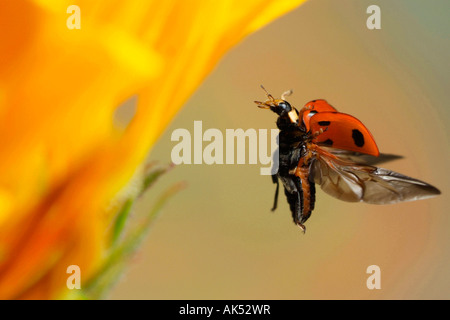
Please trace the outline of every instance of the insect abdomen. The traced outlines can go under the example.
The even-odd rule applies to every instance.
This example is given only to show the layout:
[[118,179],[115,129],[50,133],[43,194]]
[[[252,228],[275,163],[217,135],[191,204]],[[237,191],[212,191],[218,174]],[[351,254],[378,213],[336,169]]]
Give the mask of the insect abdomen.
[[314,208],[315,200],[315,184],[309,181],[309,173],[310,171],[309,166],[298,166],[296,172],[296,176],[300,179],[301,183],[301,187],[299,191],[301,192],[302,204],[302,209],[300,213],[301,214],[298,218],[299,223],[305,223],[310,216]]

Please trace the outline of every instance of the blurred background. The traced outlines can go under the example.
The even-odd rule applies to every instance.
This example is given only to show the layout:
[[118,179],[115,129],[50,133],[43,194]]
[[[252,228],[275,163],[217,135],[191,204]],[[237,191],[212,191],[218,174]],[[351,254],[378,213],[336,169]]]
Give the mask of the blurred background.
[[[308,222],[306,235],[294,225],[284,194],[280,194],[279,208],[273,214],[270,210],[275,189],[270,177],[259,175],[260,165],[180,165],[162,178],[139,203],[137,210],[144,213],[165,189],[179,181],[186,181],[189,186],[169,202],[153,226],[143,245],[109,297],[116,299],[450,299],[450,249],[448,200],[449,188],[449,93],[450,67],[448,60],[450,49],[450,2],[443,0],[424,1],[418,0],[376,1],[354,0],[310,0],[299,8],[247,38],[227,55],[173,121],[147,159],[163,164],[171,162],[171,150],[178,142],[171,142],[171,132],[178,128],[186,128],[193,134],[194,120],[203,120],[203,131],[209,128],[226,129],[275,129],[275,114],[257,108],[253,101],[265,99],[260,83],[278,98],[287,88],[295,91],[288,101],[299,109],[310,100],[324,98],[340,111],[354,115],[364,123],[373,134],[381,152],[398,154],[405,157],[381,166],[425,181],[441,189],[442,195],[433,199],[383,206],[341,202],[317,190],[316,208]],[[381,8],[381,30],[368,30],[366,8],[374,3]],[[374,264],[381,268],[381,290],[368,290],[366,268]],[[135,101],[131,100],[117,113],[123,122],[130,118]]]

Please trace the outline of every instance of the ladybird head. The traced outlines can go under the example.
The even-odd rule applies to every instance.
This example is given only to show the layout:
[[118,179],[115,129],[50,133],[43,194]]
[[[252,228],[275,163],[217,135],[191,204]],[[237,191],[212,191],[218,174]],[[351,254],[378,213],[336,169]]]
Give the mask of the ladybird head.
[[261,84],[261,87],[266,93],[268,99],[264,102],[258,101],[254,101],[259,108],[265,109],[269,109],[276,113],[280,117],[284,117],[282,118],[288,117],[292,123],[298,123],[298,113],[295,108],[292,107],[285,99],[286,96],[292,94],[292,90],[287,91],[281,95],[281,99],[275,99],[272,95],[268,93]]

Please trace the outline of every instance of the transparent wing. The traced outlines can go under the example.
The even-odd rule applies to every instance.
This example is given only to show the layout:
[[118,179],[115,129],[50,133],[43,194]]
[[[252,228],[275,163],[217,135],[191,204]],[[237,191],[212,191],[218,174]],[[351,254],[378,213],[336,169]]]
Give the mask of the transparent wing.
[[351,151],[334,148],[329,147],[320,145],[320,148],[325,150],[337,156],[341,159],[348,160],[359,164],[368,165],[372,166],[391,161],[397,160],[403,158],[403,156],[392,154],[380,153],[379,156],[375,156]]
[[320,150],[312,164],[311,170],[311,179],[322,188],[325,192],[334,197],[344,201],[355,202],[364,202],[374,204],[390,204],[405,201],[410,201],[428,198],[440,194],[438,189],[424,182],[389,170],[367,165],[362,165],[346,160],[341,159],[327,152]]

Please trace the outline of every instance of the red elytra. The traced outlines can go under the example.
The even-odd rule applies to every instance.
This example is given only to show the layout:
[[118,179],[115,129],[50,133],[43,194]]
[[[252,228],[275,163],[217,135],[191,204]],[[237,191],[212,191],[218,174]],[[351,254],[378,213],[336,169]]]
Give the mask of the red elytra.
[[338,112],[335,108],[326,102],[326,100],[321,99],[308,102],[300,112],[300,115],[307,130],[313,133],[324,131],[312,140],[317,144],[350,151],[358,152],[375,156],[379,156],[379,150],[371,133],[359,119],[347,114]]
[[308,132],[310,128],[309,125],[309,121],[312,116],[318,113],[327,112],[338,112],[334,107],[329,104],[326,100],[322,99],[317,99],[319,100],[313,100],[309,102],[301,109],[300,113],[300,117],[303,121],[306,127],[306,128]]

